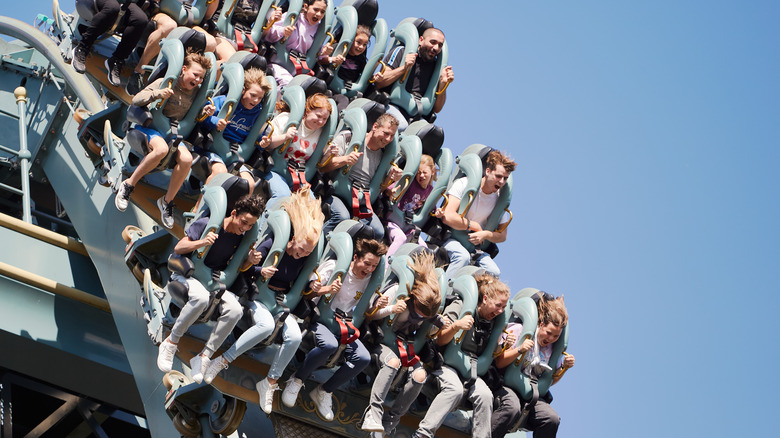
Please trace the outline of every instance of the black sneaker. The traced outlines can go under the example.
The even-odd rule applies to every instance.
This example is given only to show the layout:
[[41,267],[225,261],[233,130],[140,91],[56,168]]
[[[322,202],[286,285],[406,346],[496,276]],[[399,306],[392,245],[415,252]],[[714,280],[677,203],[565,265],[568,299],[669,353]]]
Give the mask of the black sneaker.
[[134,95],[138,93],[142,89],[144,85],[144,81],[142,73],[133,72],[129,78],[126,86],[126,90],[129,95]]
[[86,61],[89,51],[87,47],[79,43],[73,48],[72,53],[72,58],[71,65],[78,73],[83,74],[86,70]]
[[124,63],[123,61],[113,57],[106,59],[104,64],[106,68],[107,72],[107,77],[110,84],[114,86],[121,86],[120,77],[122,69]]

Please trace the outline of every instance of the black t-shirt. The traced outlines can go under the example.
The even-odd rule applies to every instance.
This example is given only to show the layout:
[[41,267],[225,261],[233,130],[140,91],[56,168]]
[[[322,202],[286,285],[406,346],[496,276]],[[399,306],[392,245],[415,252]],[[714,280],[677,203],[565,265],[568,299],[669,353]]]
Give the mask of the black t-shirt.
[[[228,264],[235,253],[245,234],[240,235],[227,232],[226,230],[220,228],[217,239],[208,251],[203,263],[211,269],[221,271],[227,268]],[[186,233],[187,237],[192,241],[200,240],[209,220],[209,217],[202,217],[191,224]],[[192,256],[191,252],[188,257]]]
[[[277,266],[277,272],[273,275],[269,281],[269,286],[278,289],[283,289],[285,293],[289,291],[301,272],[309,256],[296,259],[284,252]],[[268,238],[261,243],[257,249],[262,255],[263,261],[268,254],[273,243],[273,238]],[[249,275],[256,279],[260,278],[261,265],[254,265],[243,274]]]
[[[436,58],[426,62],[419,54],[414,64],[410,70],[409,74],[406,80],[406,90],[410,93],[426,94],[426,93],[434,72],[436,64]],[[403,64],[405,59],[405,52],[402,57],[405,46],[399,46],[386,57],[386,61],[392,69],[397,68]],[[389,91],[392,87],[392,83],[383,89],[383,91]]]
[[343,63],[338,71],[338,76],[345,81],[350,82],[357,82],[359,79],[367,63],[367,59],[364,53],[356,56],[347,54]]

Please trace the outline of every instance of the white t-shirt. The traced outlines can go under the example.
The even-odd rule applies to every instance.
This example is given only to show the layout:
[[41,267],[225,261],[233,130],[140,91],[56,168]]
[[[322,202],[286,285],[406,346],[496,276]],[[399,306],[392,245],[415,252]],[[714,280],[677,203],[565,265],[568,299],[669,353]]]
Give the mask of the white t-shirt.
[[[322,129],[311,130],[307,128],[303,122],[298,128],[298,133],[291,142],[289,147],[285,150],[284,157],[288,162],[293,161],[303,166],[316,149],[317,145]],[[271,122],[274,127],[275,133],[280,133],[284,132],[285,127],[289,119],[289,113],[285,112],[277,115]]]
[[[476,192],[475,198],[465,216],[466,219],[477,222],[484,229],[491,214],[495,208],[500,192],[496,192],[489,194],[484,193],[480,187]],[[468,180],[465,176],[454,181],[447,194],[464,202],[467,201],[463,199]],[[505,213],[501,219],[500,223],[506,223],[509,219]]]
[[[354,309],[369,283],[371,274],[362,279],[357,279],[349,268],[346,275],[342,280],[342,285],[338,293],[332,299],[330,303],[331,307],[334,311],[340,309],[348,315],[352,314]],[[329,259],[320,265],[317,269],[323,283],[328,282],[335,268],[336,262],[334,259]],[[321,295],[312,299],[316,303],[320,301]],[[310,278],[310,282],[316,280],[317,276],[313,274]]]

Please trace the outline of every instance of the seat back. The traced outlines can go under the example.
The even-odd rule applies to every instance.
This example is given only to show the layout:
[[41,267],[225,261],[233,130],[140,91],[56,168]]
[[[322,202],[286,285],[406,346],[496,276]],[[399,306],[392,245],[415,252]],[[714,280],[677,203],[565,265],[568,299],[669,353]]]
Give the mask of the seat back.
[[[277,90],[275,81],[269,78],[268,82],[271,88],[262,101],[263,108],[254,123],[246,138],[239,146],[235,153],[231,151],[229,141],[224,137],[224,133],[216,130],[212,131],[213,142],[211,149],[223,158],[227,166],[235,162],[248,160],[254,151],[256,142],[261,139],[261,134],[266,126],[266,122],[273,113],[276,100]],[[239,105],[243,93],[245,68],[240,61],[247,58],[257,58],[257,55],[246,52],[239,52],[222,65],[222,75],[216,89],[226,89],[226,99],[217,117],[229,120],[235,108]]]
[[333,51],[330,56],[335,57],[339,55],[347,55],[354,39],[356,33],[358,22],[358,14],[355,8],[349,5],[342,4],[341,6],[337,7],[332,28],[330,32],[326,35],[326,43],[333,47]]
[[205,17],[205,13],[211,0],[195,0],[185,3],[178,0],[159,0],[159,9],[167,15],[174,19],[180,26],[190,27],[201,24]]
[[[408,76],[408,71],[391,86],[390,101],[410,116],[426,116],[430,114],[435,103],[438,81],[442,71],[448,64],[448,46],[445,40],[441,51],[437,58],[435,67],[426,90],[421,96],[415,97],[406,89]],[[403,20],[391,33],[394,39],[391,43],[390,53],[402,44],[405,48],[394,56],[403,58],[408,53],[417,53],[419,46],[419,36],[418,27],[414,24],[418,19],[409,17]],[[419,115],[417,102],[419,98],[421,111]]]
[[[517,313],[514,318],[523,321],[523,336],[527,335],[533,337],[538,325],[538,316],[536,303],[530,297],[540,291],[534,288],[524,288],[513,297],[513,313]],[[525,401],[531,401],[533,393],[531,378],[522,372],[522,362],[524,357],[520,357],[507,367],[505,374],[505,384],[511,388]],[[538,393],[540,398],[545,396],[549,390],[553,380],[554,368],[567,347],[569,330],[568,323],[562,330],[559,338],[553,345],[553,350],[549,360],[549,365],[553,370],[544,372],[538,379]],[[523,313],[515,312],[514,302],[524,300],[526,309]],[[531,304],[529,308],[528,300]]]

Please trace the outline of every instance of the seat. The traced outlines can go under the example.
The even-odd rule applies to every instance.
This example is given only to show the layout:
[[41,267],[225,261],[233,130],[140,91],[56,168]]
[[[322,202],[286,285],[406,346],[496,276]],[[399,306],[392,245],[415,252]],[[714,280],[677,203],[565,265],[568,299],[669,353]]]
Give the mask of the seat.
[[[553,383],[554,371],[546,371],[539,376],[535,389],[533,379],[522,372],[521,366],[523,357],[510,364],[505,373],[505,384],[515,390],[524,402],[535,401],[535,394],[537,398],[545,397],[550,387]],[[531,303],[530,308],[521,315],[514,316],[523,322],[523,335],[533,336],[538,324],[537,306],[532,297],[540,291],[534,288],[524,288],[513,297],[513,302],[522,300]],[[553,349],[549,361],[549,365],[554,368],[567,347],[568,343],[569,328],[568,323],[562,330],[559,338],[553,345]]]
[[[330,32],[334,19],[334,7],[333,0],[327,0],[327,4],[326,13],[321,22],[310,48],[306,54],[306,61],[309,66],[316,65],[319,52],[326,38],[327,32]],[[287,38],[283,38],[279,41],[274,43],[274,47],[276,51],[276,62],[295,76],[295,68],[289,57],[290,54],[285,44]],[[294,24],[299,17],[303,2],[300,0],[290,0],[287,13],[282,18],[282,26],[288,26]]]
[[[482,353],[478,355],[474,352],[470,352],[466,332],[459,330],[451,343],[447,345],[443,352],[444,362],[448,365],[457,370],[462,378],[469,379],[472,375],[472,367],[476,365],[476,376],[484,376],[493,360],[494,346],[496,345],[508,322],[511,314],[511,309],[508,305],[504,312],[496,317],[491,334],[486,347]],[[458,320],[468,314],[474,315],[477,311],[477,306],[479,294],[477,285],[474,275],[481,272],[481,269],[473,266],[466,266],[457,272],[451,283],[451,292],[463,299],[463,306]]]
[[[412,224],[420,229],[424,229],[439,199],[444,193],[448,185],[453,166],[453,159],[452,152],[447,148],[443,148],[444,134],[443,129],[423,120],[412,122],[402,135],[402,139],[408,136],[413,136],[420,139],[421,153],[431,156],[439,170],[437,179],[431,192],[420,210],[412,215]],[[406,191],[404,190],[394,195],[391,201],[391,214],[397,221],[403,221],[404,213],[398,206],[398,202]]]
[[389,33],[386,21],[381,18],[376,18],[378,5],[375,0],[346,0],[338,9],[350,6],[356,10],[358,24],[363,24],[369,27],[374,40],[369,54],[367,50],[367,63],[360,77],[357,82],[346,82],[338,76],[338,67],[334,71],[334,76],[329,85],[330,89],[335,93],[347,96],[350,100],[361,97],[365,94],[372,82],[373,73],[385,56]]
[[[284,3],[284,0],[263,0],[259,8],[256,19],[251,29],[250,35],[254,43],[259,45],[262,39],[262,33],[264,28],[270,27],[271,23],[266,22],[268,13],[271,8],[279,8],[281,3]],[[232,21],[236,6],[239,0],[227,0],[222,6],[220,15],[217,21],[217,28],[222,35],[230,40],[235,41],[236,35],[236,28]]]
[[[323,128],[317,143],[317,146],[311,157],[307,161],[305,167],[305,174],[307,181],[311,181],[317,172],[317,165],[322,156],[324,149],[332,138],[335,132],[338,121],[338,113],[335,102],[330,98],[331,114]],[[284,132],[291,126],[300,126],[304,115],[306,96],[305,90],[301,87],[297,85],[289,85],[283,89],[282,98],[288,105],[290,109],[290,116],[287,123],[282,130]],[[292,178],[288,169],[287,161],[284,157],[284,153],[289,145],[289,141],[274,149],[271,153],[273,160],[273,171],[284,178],[288,185],[292,186]]]
[[[394,139],[383,149],[382,159],[368,187],[371,203],[375,202],[384,188],[382,184],[391,167],[403,158],[405,162],[400,180],[400,184],[408,185],[414,177],[419,166],[422,147],[418,137],[408,137],[399,142],[397,134]],[[369,99],[361,98],[351,102],[344,112],[342,120],[337,131],[348,128],[353,132],[347,152],[358,151],[363,151],[365,147],[365,132],[370,130],[373,124],[369,125],[367,111],[372,111],[377,104]],[[349,175],[351,166],[346,166],[332,172],[334,195],[338,197],[348,206],[352,205],[352,191],[353,185]]]
[[[260,138],[267,121],[272,116],[277,94],[275,81],[267,80],[272,89],[265,96],[262,102],[263,108],[252,127],[246,139],[240,144],[235,152],[231,151],[230,142],[224,138],[223,132],[215,130],[211,132],[213,140],[211,150],[220,155],[228,166],[234,163],[247,161],[256,149],[255,144]],[[252,66],[252,60],[263,59],[256,55],[246,52],[238,52],[222,65],[222,75],[215,89],[226,95],[226,99],[220,111],[217,115],[220,119],[229,119],[240,101],[243,93],[245,65]]]
[[[456,158],[457,169],[450,181],[448,188],[458,179],[465,176],[468,180],[466,189],[459,205],[458,212],[462,217],[466,215],[481,185],[481,179],[484,174],[484,159],[491,148],[480,144],[473,144],[466,148],[461,155]],[[513,177],[511,173],[505,185],[501,189],[494,209],[487,221],[485,229],[501,231],[507,227],[512,218],[509,206],[511,202],[513,182]],[[487,252],[492,242],[485,241],[477,249],[468,239],[468,233],[463,230],[451,230],[451,236],[460,243],[471,253],[478,249]],[[500,226],[500,221],[506,212],[510,215],[509,221]]]
[[[437,59],[435,67],[425,93],[417,97],[405,89],[408,71],[397,81],[391,86],[390,97],[390,102],[401,109],[410,117],[427,116],[431,114],[436,98],[438,80],[443,69],[447,66],[448,58],[448,46],[446,40]],[[417,53],[420,33],[416,24],[427,23],[423,20],[409,17],[403,20],[398,25],[391,33],[393,40],[388,52],[392,53],[398,46],[404,46],[403,53],[398,53],[396,57],[402,57],[409,53]],[[420,104],[418,112],[418,99]]]

